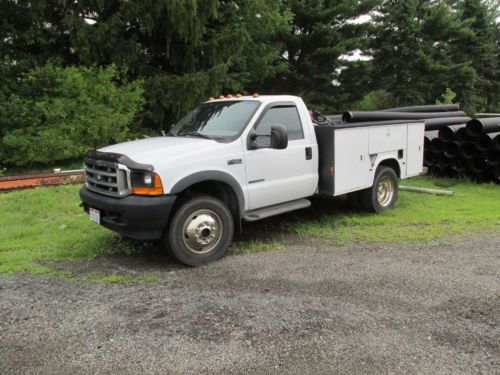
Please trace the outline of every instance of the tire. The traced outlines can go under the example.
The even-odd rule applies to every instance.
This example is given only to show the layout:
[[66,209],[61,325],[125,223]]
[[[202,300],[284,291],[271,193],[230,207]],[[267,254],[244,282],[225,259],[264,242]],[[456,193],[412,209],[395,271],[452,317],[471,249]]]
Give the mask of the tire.
[[168,228],[164,234],[163,242],[169,253],[177,260],[186,265],[193,266],[197,266],[217,260],[224,256],[227,252],[228,248],[232,241],[234,230],[234,222],[230,211],[226,205],[218,199],[205,195],[200,195],[183,203],[176,211]]
[[399,188],[397,175],[393,169],[385,166],[382,166],[377,169],[372,187],[361,192],[360,193],[361,203],[363,208],[368,211],[378,213],[385,211],[385,210],[393,208],[398,198],[398,188]]

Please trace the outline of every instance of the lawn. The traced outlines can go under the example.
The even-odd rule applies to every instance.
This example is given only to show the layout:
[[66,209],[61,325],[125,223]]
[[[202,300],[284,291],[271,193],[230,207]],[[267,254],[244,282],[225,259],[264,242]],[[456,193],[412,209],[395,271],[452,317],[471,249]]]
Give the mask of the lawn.
[[[309,209],[273,218],[260,222],[245,224],[245,235],[238,236],[231,252],[240,253],[282,249],[286,246],[278,239],[284,233],[325,238],[340,244],[358,241],[378,242],[425,241],[442,238],[450,238],[454,235],[474,235],[500,228],[500,185],[479,185],[459,180],[447,188],[456,192],[455,196],[438,196],[401,191],[397,208],[379,215],[368,214],[351,209],[343,199],[315,199],[313,206]],[[78,186],[60,186],[0,194],[0,273],[27,271],[33,273],[57,273],[49,267],[51,261],[87,259],[107,254],[140,252],[157,245],[121,241],[117,235],[91,222],[79,206]],[[146,275],[134,280],[116,275],[90,275],[84,280],[91,281],[124,282],[133,281],[154,281],[154,277]],[[417,178],[403,182],[407,185],[434,187],[437,180],[429,178]]]

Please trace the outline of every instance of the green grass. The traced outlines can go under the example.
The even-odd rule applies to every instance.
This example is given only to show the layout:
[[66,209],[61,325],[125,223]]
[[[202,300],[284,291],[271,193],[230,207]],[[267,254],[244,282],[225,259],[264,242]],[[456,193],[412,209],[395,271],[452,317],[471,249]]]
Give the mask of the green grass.
[[[63,260],[68,261],[94,258],[100,255],[121,253],[130,255],[138,252],[142,249],[139,244],[123,241],[115,234],[89,221],[88,217],[79,206],[78,186],[68,185],[0,194],[0,273],[25,271],[35,274],[45,274],[70,278],[72,275],[61,271],[53,270],[48,263]],[[145,281],[151,281],[155,278],[149,275],[134,277],[127,275],[87,275],[79,278],[86,281],[120,282]]]
[[404,185],[451,190],[455,192],[455,196],[443,196],[401,191],[396,208],[377,215],[351,210],[346,203],[334,200],[321,207],[313,207],[314,213],[309,212],[307,220],[298,220],[288,226],[290,230],[302,235],[321,237],[335,240],[339,243],[354,241],[381,242],[426,241],[459,235],[472,235],[500,227],[500,186],[492,184],[481,185],[466,181],[448,180],[443,180],[427,177],[420,177],[400,182]]
[[[453,197],[422,194],[402,191],[396,208],[378,215],[364,213],[351,209],[343,199],[316,199],[310,209],[298,211],[259,222],[244,224],[244,235],[237,235],[231,253],[244,253],[285,249],[284,233],[294,233],[300,235],[326,238],[339,243],[347,243],[355,241],[380,242],[425,241],[460,235],[475,235],[482,232],[500,228],[500,185],[479,185],[461,180],[448,187],[436,186],[435,182],[447,182],[426,177],[403,181],[407,185],[452,189],[457,194]],[[69,271],[51,269],[51,261],[74,261],[112,254],[124,254],[128,255],[149,251],[154,245],[123,241],[115,234],[91,222],[79,206],[78,186],[69,185],[0,194],[0,273],[7,273],[24,271],[36,274],[46,274],[93,282],[154,282],[158,277],[150,274],[136,276],[112,274],[102,274],[72,275]]]

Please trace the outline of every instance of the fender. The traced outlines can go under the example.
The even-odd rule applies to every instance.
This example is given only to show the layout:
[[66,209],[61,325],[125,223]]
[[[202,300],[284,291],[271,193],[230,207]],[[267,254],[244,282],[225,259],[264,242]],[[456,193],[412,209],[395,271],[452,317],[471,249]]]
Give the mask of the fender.
[[373,171],[371,174],[370,180],[371,180],[370,186],[373,185],[373,181],[375,176],[375,172],[384,161],[388,161],[389,160],[398,164],[399,171],[395,171],[398,177],[398,178],[402,178],[403,174],[402,173],[402,166],[396,155],[385,155],[380,158],[380,160],[376,160],[376,164],[374,164]]
[[181,192],[187,188],[197,183],[207,181],[217,181],[225,183],[231,187],[237,198],[240,212],[240,217],[243,217],[245,209],[245,200],[243,191],[241,186],[235,178],[228,173],[216,170],[211,170],[207,171],[202,171],[194,173],[183,178],[174,184],[169,194],[177,194]]

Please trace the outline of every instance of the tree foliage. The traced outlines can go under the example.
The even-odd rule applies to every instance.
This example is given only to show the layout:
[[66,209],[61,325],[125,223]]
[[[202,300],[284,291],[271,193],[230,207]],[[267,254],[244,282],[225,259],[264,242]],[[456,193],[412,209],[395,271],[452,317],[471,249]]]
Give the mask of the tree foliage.
[[130,133],[134,118],[140,110],[143,103],[143,90],[138,81],[130,83],[123,81],[118,69],[112,65],[102,69],[68,67],[62,68],[48,64],[19,77],[17,89],[4,98],[0,103],[0,114],[2,121],[0,155],[5,164],[20,166],[34,164],[44,164],[78,158],[88,151],[111,143],[125,141]]
[[[125,135],[117,121],[121,116],[128,129],[137,118],[143,131],[164,132],[191,108],[208,97],[237,91],[301,95],[310,107],[328,113],[350,108],[373,109],[382,107],[434,103],[449,89],[457,94],[455,100],[471,114],[477,111],[500,112],[500,106],[500,38],[498,1],[489,0],[217,0],[2,0],[0,6],[0,164],[20,164],[25,157],[26,162],[48,162],[73,157],[98,141],[80,137],[82,129],[90,127],[104,138],[124,139]],[[26,147],[32,141],[54,150],[42,157]],[[96,90],[112,90],[117,93],[112,105]],[[80,106],[87,111],[95,125],[78,114]],[[129,103],[131,111],[119,104],[118,99]],[[112,120],[108,123],[98,113],[104,113]],[[25,151],[24,156],[15,155],[21,148]],[[360,54],[364,59],[353,59]]]

